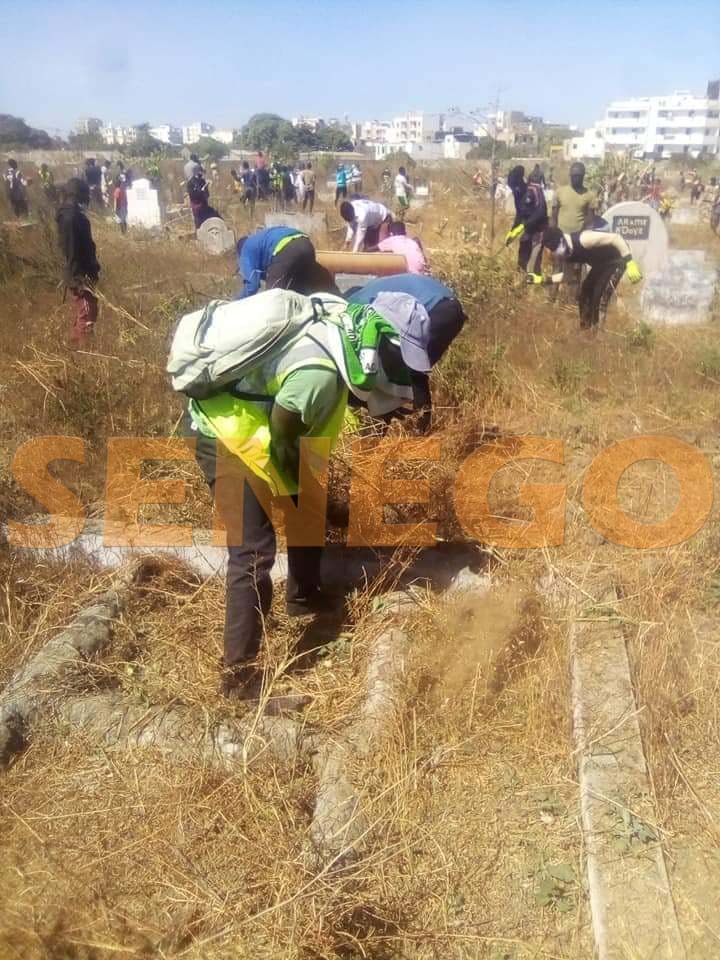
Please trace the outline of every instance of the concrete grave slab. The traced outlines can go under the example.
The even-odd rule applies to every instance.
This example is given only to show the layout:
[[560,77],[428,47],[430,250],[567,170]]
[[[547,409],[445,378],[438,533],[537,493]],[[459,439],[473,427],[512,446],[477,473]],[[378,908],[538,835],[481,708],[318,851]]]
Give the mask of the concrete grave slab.
[[672,212],[671,218],[674,225],[699,225],[701,221],[700,211],[700,207],[677,207]]
[[286,212],[269,213],[265,214],[265,228],[282,226],[294,228],[303,233],[310,234],[324,232],[327,228],[327,218],[325,212],[313,212],[312,214],[286,211]]
[[703,250],[670,250],[665,270],[646,276],[641,293],[641,309],[644,319],[651,323],[675,325],[706,323],[710,322],[710,314],[718,283],[718,270],[707,261]]

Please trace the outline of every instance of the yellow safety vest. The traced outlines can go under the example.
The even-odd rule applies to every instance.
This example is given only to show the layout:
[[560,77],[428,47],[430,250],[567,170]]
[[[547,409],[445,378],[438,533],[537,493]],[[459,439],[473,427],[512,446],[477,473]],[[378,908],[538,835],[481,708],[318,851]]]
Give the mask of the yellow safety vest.
[[[274,459],[271,444],[270,417],[274,400],[286,378],[300,368],[317,367],[337,371],[336,364],[313,339],[304,334],[279,356],[264,362],[235,385],[233,393],[225,391],[201,401],[191,400],[189,406],[190,414],[199,432],[219,440],[233,454],[239,457],[252,472],[266,482],[275,496],[297,494],[297,482],[283,473]],[[316,443],[306,441],[303,445],[304,455],[309,455],[311,468],[318,473],[322,472],[343,427],[348,396],[346,386],[342,383],[336,405],[325,423],[317,425],[304,436],[317,439]],[[324,326],[314,322],[311,332],[324,344]]]

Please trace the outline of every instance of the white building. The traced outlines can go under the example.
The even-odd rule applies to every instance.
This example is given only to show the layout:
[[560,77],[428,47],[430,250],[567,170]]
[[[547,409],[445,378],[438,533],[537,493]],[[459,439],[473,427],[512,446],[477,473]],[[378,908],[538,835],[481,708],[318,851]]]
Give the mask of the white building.
[[707,96],[697,96],[685,91],[662,97],[646,97],[617,101],[610,104],[602,124],[607,148],[616,151],[628,151],[639,156],[669,157],[679,154],[695,158],[701,155],[717,155],[720,147],[720,103],[717,84],[709,84]]
[[292,127],[307,127],[315,132],[326,125],[324,118],[318,117],[312,117],[300,116],[291,118]]
[[103,125],[100,133],[105,144],[110,145],[124,145],[134,143],[137,139],[138,132],[137,128],[132,126],[128,127],[116,126],[110,123]]
[[386,142],[390,137],[392,129],[392,121],[369,120],[352,124],[352,132],[353,138],[357,141],[375,144],[376,143]]
[[215,129],[212,134],[212,138],[224,144],[229,145],[233,143],[235,136],[235,130],[228,128],[224,129]]
[[212,135],[214,131],[213,125],[205,122],[199,121],[182,127],[182,140],[183,144],[192,144],[196,143],[203,137]]
[[74,131],[79,135],[88,135],[93,136],[101,133],[103,126],[103,122],[100,118],[87,117],[83,117],[78,120]]
[[565,160],[570,161],[589,159],[600,160],[604,158],[606,150],[606,143],[603,121],[585,131],[582,135],[565,140],[563,146],[563,155]]
[[407,141],[387,142],[380,142],[373,144],[375,160],[382,160],[389,155],[402,152],[419,161],[443,159],[445,155],[444,150],[444,141],[432,141],[428,143],[418,143],[412,140]]
[[392,119],[389,140],[397,142],[407,141],[419,144],[425,144],[433,142],[435,138],[435,134],[441,130],[443,125],[443,115],[420,112],[410,112]]
[[182,133],[181,129],[170,124],[164,123],[149,128],[149,132],[150,136],[159,141],[171,145],[181,145],[182,141]]

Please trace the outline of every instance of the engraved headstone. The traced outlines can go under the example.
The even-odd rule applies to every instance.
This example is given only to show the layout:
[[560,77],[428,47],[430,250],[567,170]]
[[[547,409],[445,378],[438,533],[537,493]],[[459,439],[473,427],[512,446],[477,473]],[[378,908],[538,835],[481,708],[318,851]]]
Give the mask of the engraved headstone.
[[235,248],[235,234],[220,217],[210,217],[201,224],[196,233],[198,243],[205,253],[212,255],[221,255]]
[[617,203],[603,214],[610,232],[621,234],[630,246],[635,260],[637,260],[646,276],[662,271],[665,267],[668,259],[669,242],[666,226],[659,214],[649,205],[635,201]]

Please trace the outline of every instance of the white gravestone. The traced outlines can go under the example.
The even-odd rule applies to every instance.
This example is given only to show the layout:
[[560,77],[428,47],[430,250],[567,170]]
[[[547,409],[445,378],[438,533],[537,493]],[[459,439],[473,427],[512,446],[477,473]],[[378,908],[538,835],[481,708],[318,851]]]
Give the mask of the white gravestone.
[[210,217],[201,224],[196,233],[198,245],[209,255],[221,255],[235,248],[235,236],[233,230],[226,225],[225,221],[218,217]]
[[630,246],[634,259],[638,261],[646,277],[661,272],[666,266],[668,259],[669,242],[666,226],[659,214],[650,206],[640,202],[630,201],[616,204],[603,214],[610,232],[621,234]]
[[128,209],[127,220],[129,226],[135,226],[150,229],[161,226],[161,217],[157,191],[150,186],[149,180],[142,178],[133,181],[132,185],[127,191],[127,205]]

